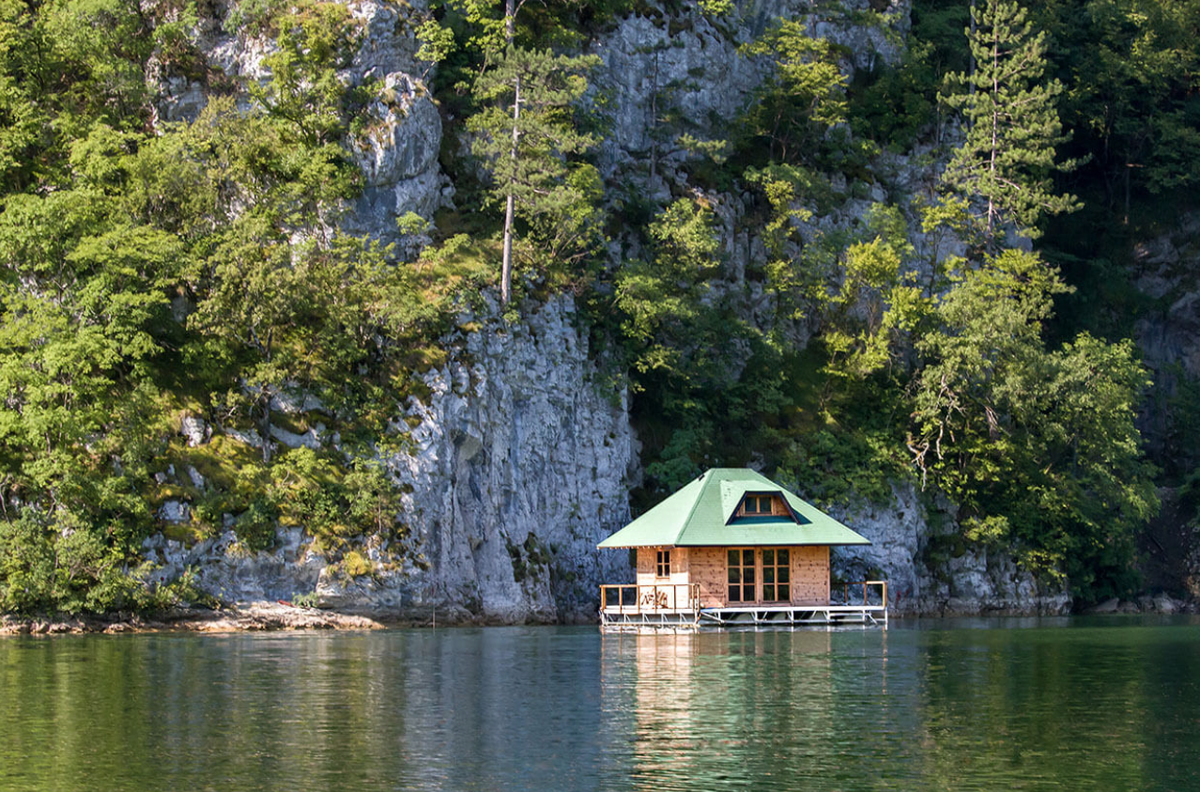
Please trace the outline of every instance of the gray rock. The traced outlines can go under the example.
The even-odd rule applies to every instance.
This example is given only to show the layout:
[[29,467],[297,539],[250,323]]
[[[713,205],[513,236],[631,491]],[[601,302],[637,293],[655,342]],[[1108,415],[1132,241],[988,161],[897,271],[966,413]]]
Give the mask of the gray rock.
[[224,433],[231,438],[256,448],[262,448],[264,443],[263,439],[255,429],[251,429],[245,432],[231,428],[225,428]]
[[[835,547],[831,561],[834,575],[842,580],[855,581],[881,579],[889,581],[889,602],[897,614],[975,615],[984,614],[1028,615],[1055,615],[1070,612],[1071,600],[1066,591],[1039,582],[1010,556],[980,547],[969,547],[959,555],[947,559],[941,567],[931,570],[925,560],[925,549],[933,532],[913,485],[895,485],[891,502],[881,506],[865,506],[849,510],[834,510],[835,516],[873,542],[870,546]],[[941,530],[948,533],[960,530],[951,520]]]
[[1097,604],[1085,611],[1090,614],[1109,614],[1118,612],[1120,601],[1118,598],[1113,597]]
[[184,470],[193,484],[198,489],[204,489],[206,484],[206,480],[194,466],[188,465]]
[[211,433],[204,420],[195,416],[185,415],[181,420],[181,424],[180,433],[187,438],[189,447],[196,447],[203,444],[207,440]]
[[157,517],[161,520],[172,523],[184,523],[190,521],[190,506],[185,502],[177,500],[167,500],[160,507],[157,513]]
[[425,377],[432,395],[427,403],[409,402],[408,415],[420,422],[410,433],[414,451],[387,460],[396,481],[408,489],[403,518],[413,531],[414,546],[430,563],[429,573],[418,573],[412,593],[416,604],[468,603],[484,617],[505,620],[549,620],[579,608],[594,608],[598,583],[623,579],[628,573],[626,553],[598,552],[595,544],[629,521],[627,491],[637,466],[637,449],[628,420],[625,391],[602,392],[595,383],[596,368],[587,359],[586,340],[572,324],[574,305],[570,297],[556,297],[518,326],[490,320],[484,329],[467,337],[463,357],[472,360],[470,365],[455,360]]
[[1174,614],[1180,610],[1180,604],[1168,595],[1163,594],[1158,596],[1153,599],[1154,610],[1160,613],[1167,614]]
[[270,401],[271,410],[295,415],[300,413],[326,410],[325,406],[318,397],[310,393],[304,392],[298,389],[295,383],[291,383],[272,395]]
[[302,434],[294,433],[273,424],[270,428],[271,436],[288,447],[293,448],[305,447],[315,450],[320,449],[322,443],[318,432],[315,427]]

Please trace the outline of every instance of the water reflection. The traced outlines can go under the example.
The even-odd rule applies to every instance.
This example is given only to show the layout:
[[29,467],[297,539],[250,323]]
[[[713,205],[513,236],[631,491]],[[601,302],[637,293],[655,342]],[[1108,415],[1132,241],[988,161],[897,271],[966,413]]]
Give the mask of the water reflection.
[[952,629],[944,622],[883,630],[745,632],[602,636],[590,628],[528,628],[340,634],[23,638],[0,641],[0,790],[279,790],[318,789],[478,790],[875,789],[1200,789],[1193,763],[1200,754],[1200,624],[1186,619],[1169,622],[1075,621]]

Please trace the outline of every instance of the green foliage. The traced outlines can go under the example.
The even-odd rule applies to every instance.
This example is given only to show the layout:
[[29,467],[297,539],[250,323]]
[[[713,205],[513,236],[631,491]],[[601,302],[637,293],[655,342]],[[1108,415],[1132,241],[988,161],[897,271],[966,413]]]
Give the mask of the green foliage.
[[846,81],[838,62],[837,52],[827,40],[808,36],[805,20],[781,20],[760,38],[742,48],[741,53],[748,56],[766,56],[774,63],[775,71],[757,91],[755,99],[745,118],[747,132],[767,138],[772,159],[788,162],[796,160],[817,144],[826,129],[845,120],[847,105],[845,98]]
[[787,482],[810,498],[827,505],[857,505],[863,502],[886,503],[890,497],[894,483],[906,480],[907,474],[903,461],[896,457],[894,439],[888,433],[878,431],[874,428],[851,430],[837,425],[806,433],[788,444],[782,455],[776,475],[780,481]]
[[[467,129],[475,134],[471,144],[472,153],[482,161],[491,179],[490,197],[498,205],[512,195],[517,219],[526,225],[528,243],[523,249],[527,259],[543,266],[550,262],[571,263],[585,256],[599,229],[600,216],[597,204],[603,189],[594,167],[578,159],[597,143],[594,136],[580,131],[574,115],[588,85],[585,74],[600,62],[596,56],[574,57],[512,47],[505,50],[495,68],[481,75],[474,86],[474,95],[484,106],[466,122]],[[513,111],[519,94],[519,111]]]
[[627,338],[638,346],[634,366],[640,372],[662,369],[688,376],[682,371],[684,355],[694,340],[692,336],[703,309],[701,297],[715,268],[718,245],[712,226],[712,213],[688,200],[680,199],[667,208],[649,227],[649,235],[655,246],[655,254],[651,261],[630,261],[617,276],[615,305],[626,316],[620,327]]
[[1053,2],[1039,8],[1041,19],[1061,44],[1058,59],[1069,83],[1062,114],[1079,142],[1077,149],[1092,154],[1099,187],[1128,223],[1131,192],[1139,188],[1154,193],[1171,192],[1196,184],[1200,176],[1200,107],[1196,88],[1200,85],[1200,50],[1195,45],[1200,32],[1200,6],[1193,0],[1089,0],[1078,2]]
[[[25,612],[159,607],[191,593],[187,583],[147,587],[140,541],[156,527],[155,510],[167,498],[188,500],[194,517],[183,538],[215,534],[230,518],[246,550],[270,548],[279,521],[304,522],[336,543],[346,536],[395,532],[396,496],[369,450],[346,457],[295,449],[272,459],[272,443],[264,442],[259,460],[240,442],[222,436],[199,448],[182,448],[173,440],[182,406],[221,427],[257,430],[264,439],[288,419],[272,406],[285,390],[318,397],[348,446],[360,433],[380,437],[407,385],[407,349],[439,333],[456,285],[434,283],[418,269],[396,266],[390,249],[328,231],[356,189],[357,172],[342,147],[362,99],[336,78],[355,42],[357,28],[342,5],[315,2],[265,10],[279,50],[270,56],[271,80],[248,87],[256,103],[238,110],[231,99],[213,97],[195,122],[148,129],[147,60],[158,46],[182,47],[180,26],[153,28],[135,8],[110,0],[32,5],[3,4],[0,10],[0,276],[0,539],[6,559],[0,571],[0,608]],[[194,466],[205,484],[182,479],[184,468]]]
[[911,41],[904,54],[903,62],[897,66],[879,65],[872,71],[860,70],[856,72],[853,84],[848,88],[849,102],[847,118],[855,134],[903,150],[912,146],[917,140],[920,133],[934,121],[935,104],[932,97],[938,74],[931,65],[933,47],[918,40]]
[[974,537],[1016,543],[1025,549],[1027,563],[1048,572],[1065,572],[1075,590],[1086,594],[1122,593],[1131,585],[1132,541],[1135,529],[1158,510],[1150,469],[1141,458],[1139,434],[1133,423],[1137,399],[1149,383],[1130,342],[1111,344],[1083,334],[1055,351],[1045,348],[1041,329],[1051,313],[1051,297],[1067,289],[1056,274],[1033,254],[1006,250],[977,269],[966,269],[936,307],[940,328],[924,335],[916,346],[926,362],[913,384],[914,412],[909,444],[923,475],[963,507],[962,518]]
[[278,127],[283,134],[296,137],[325,158],[335,161],[343,155],[337,144],[345,129],[351,95],[336,72],[348,65],[355,46],[357,27],[345,6],[331,2],[310,2],[293,13],[281,15],[274,21],[279,31],[275,41],[277,49],[264,59],[264,65],[271,70],[271,79],[264,84],[250,83],[247,87],[250,94],[266,111],[268,116],[281,122]]
[[967,30],[970,47],[976,66],[974,73],[955,73],[947,76],[948,93],[941,98],[947,105],[962,112],[966,139],[954,152],[941,178],[946,190],[968,197],[984,237],[991,245],[1009,222],[1024,236],[1037,237],[1043,217],[1078,209],[1076,197],[1056,194],[1050,181],[1053,171],[1071,169],[1074,163],[1055,163],[1055,147],[1066,141],[1055,104],[1064,87],[1058,80],[1045,80],[1047,33],[1035,33],[1026,11],[1011,0],[987,0],[982,9],[972,10],[976,30]]
[[126,572],[126,555],[106,543],[102,535],[62,518],[54,521],[27,509],[0,521],[0,611],[27,614],[62,612],[73,614],[161,608],[183,597],[194,598],[195,592],[189,575],[168,586],[149,588],[142,583],[149,570],[147,564]]
[[908,241],[906,222],[896,208],[875,204],[866,216],[869,241],[854,242],[846,248],[840,262],[841,286],[829,299],[824,312],[825,324],[824,341],[831,358],[825,371],[836,377],[866,377],[890,365],[894,357],[906,347],[909,334],[916,330],[929,311],[928,301],[915,284],[916,271],[902,265],[906,260],[910,261],[914,250]]

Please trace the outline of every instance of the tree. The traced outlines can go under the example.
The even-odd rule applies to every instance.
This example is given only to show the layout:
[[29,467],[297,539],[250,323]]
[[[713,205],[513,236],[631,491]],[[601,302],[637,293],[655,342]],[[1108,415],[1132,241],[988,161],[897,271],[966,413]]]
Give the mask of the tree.
[[1200,181],[1200,49],[1195,45],[1200,33],[1200,3],[1195,0],[1096,0],[1060,2],[1039,5],[1039,13],[1047,17],[1061,46],[1060,64],[1070,76],[1062,114],[1078,141],[1077,149],[1093,153],[1093,168],[1101,175],[1111,208],[1122,207],[1123,220],[1129,222],[1131,194],[1135,186],[1157,193],[1190,187]]
[[922,363],[911,385],[912,421],[908,443],[924,480],[932,482],[960,506],[959,518],[968,539],[1014,547],[1029,567],[1053,574],[1066,574],[1076,592],[1093,596],[1126,593],[1132,581],[1133,534],[1158,508],[1150,467],[1142,458],[1134,408],[1149,382],[1131,341],[1108,343],[1084,333],[1056,350],[1048,350],[1042,339],[1043,324],[1051,317],[1053,296],[1067,290],[1055,271],[1034,254],[1006,249],[979,268],[967,268],[936,305],[935,326],[915,344]]
[[775,66],[775,73],[763,82],[747,115],[748,128],[755,134],[766,136],[770,142],[771,156],[786,162],[798,157],[817,142],[826,128],[844,121],[847,107],[845,96],[846,79],[842,71],[833,45],[825,39],[809,37],[804,20],[780,20],[760,38],[741,48],[744,55],[769,56]]
[[506,304],[511,294],[512,248],[517,216],[531,225],[550,249],[546,251],[552,258],[562,255],[583,238],[596,219],[594,204],[599,195],[600,180],[593,166],[572,160],[596,144],[595,136],[581,132],[573,121],[574,107],[587,90],[586,73],[600,63],[598,57],[557,55],[547,50],[527,50],[510,45],[495,68],[482,73],[475,84],[476,97],[487,104],[466,123],[475,136],[471,151],[482,160],[491,176],[493,198],[505,202],[501,299]]
[[683,360],[685,353],[696,341],[697,325],[706,308],[703,299],[718,262],[719,242],[715,234],[712,212],[686,199],[679,199],[664,210],[648,229],[654,255],[647,261],[634,260],[623,266],[617,276],[615,305],[626,317],[620,326],[626,338],[635,344],[638,352],[633,365],[642,374],[659,368],[687,377]]
[[[504,204],[501,274],[501,303],[509,303],[518,221],[530,224],[537,244],[551,261],[573,248],[572,255],[582,255],[582,238],[597,227],[601,215],[595,208],[603,185],[595,168],[570,159],[592,147],[596,139],[579,131],[573,114],[587,87],[586,73],[601,62],[598,57],[557,55],[530,43],[549,40],[556,50],[576,34],[550,20],[557,11],[572,11],[576,2],[544,3],[530,26],[518,30],[518,15],[526,0],[443,0],[447,20],[465,42],[460,54],[477,66],[474,78],[455,81],[456,92],[470,95],[467,127],[474,135],[470,151],[482,160],[491,182],[491,198]],[[434,19],[427,19],[418,29],[422,57],[444,59],[453,51],[453,36]],[[462,74],[462,70],[451,68],[450,74]]]
[[965,141],[954,153],[941,178],[942,189],[967,196],[986,242],[994,249],[996,238],[1009,223],[1020,233],[1033,239],[1039,235],[1038,225],[1045,216],[1076,210],[1079,205],[1074,196],[1054,194],[1051,177],[1054,172],[1070,169],[1075,163],[1055,163],[1055,147],[1069,138],[1062,130],[1055,103],[1064,88],[1058,80],[1045,81],[1047,34],[1034,32],[1025,10],[1012,0],[988,0],[982,9],[972,9],[973,26],[966,31],[975,65],[974,72],[948,74],[947,85],[952,91],[941,97],[946,104],[963,112]]

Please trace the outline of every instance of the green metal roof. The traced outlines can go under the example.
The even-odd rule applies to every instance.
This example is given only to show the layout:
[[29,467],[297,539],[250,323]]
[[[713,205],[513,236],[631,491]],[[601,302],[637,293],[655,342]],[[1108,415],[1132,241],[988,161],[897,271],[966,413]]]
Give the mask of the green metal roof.
[[[623,548],[645,546],[745,546],[768,545],[863,545],[871,542],[769,479],[750,469],[717,468],[709,470],[599,544],[600,548]],[[733,518],[739,504],[747,493],[779,495],[787,503],[795,518],[766,516]]]

